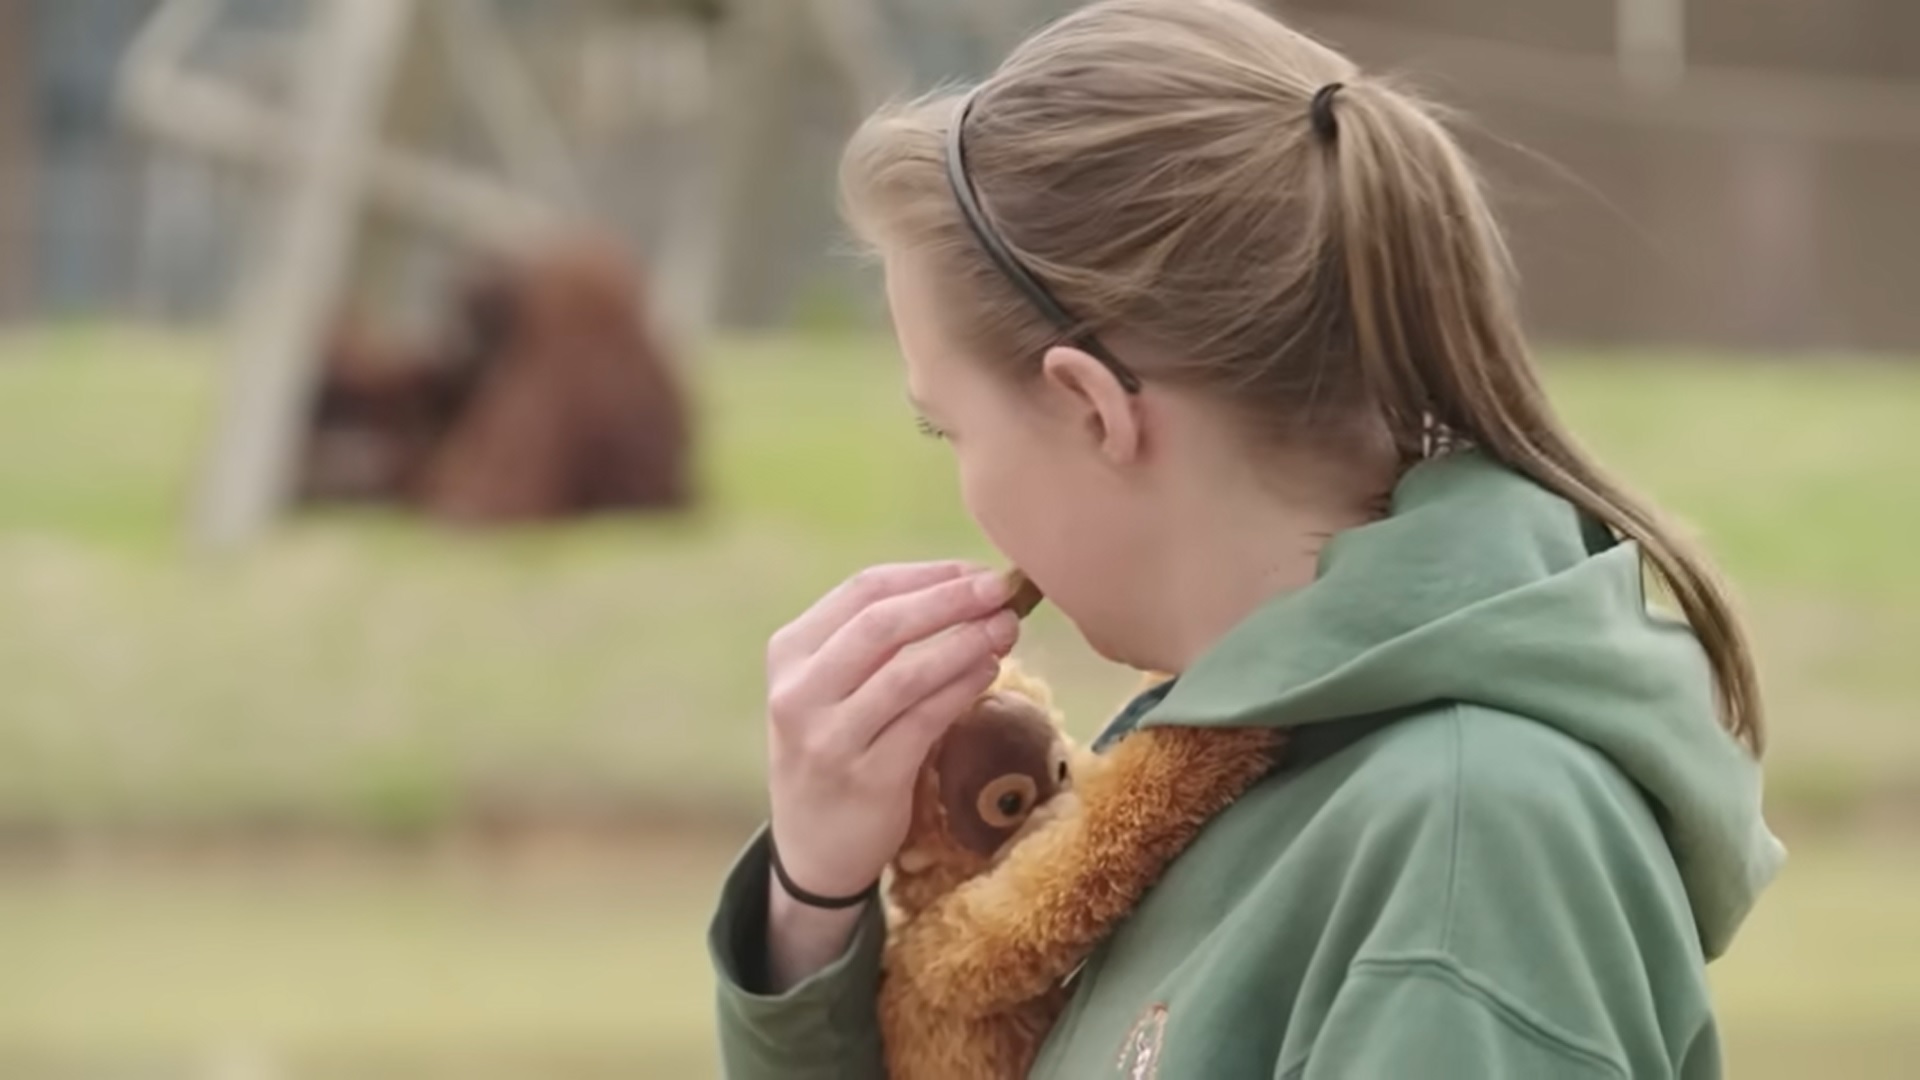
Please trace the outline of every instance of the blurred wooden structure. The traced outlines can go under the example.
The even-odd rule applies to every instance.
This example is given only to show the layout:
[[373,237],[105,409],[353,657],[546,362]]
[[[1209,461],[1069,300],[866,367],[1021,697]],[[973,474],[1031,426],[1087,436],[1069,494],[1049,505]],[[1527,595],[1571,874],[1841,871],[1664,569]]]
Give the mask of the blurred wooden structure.
[[[38,155],[32,113],[32,94],[0,94],[0,315],[23,311],[29,304],[33,261],[31,257],[32,223],[35,203],[34,164]],[[19,4],[0,5],[0,71],[27,71],[26,53],[31,45],[25,28],[27,10]]]
[[[276,111],[213,79],[193,75],[184,58],[220,12],[220,0],[169,0],[153,16],[128,54],[119,97],[124,113],[156,137],[213,157],[236,160],[269,173],[277,209],[259,232],[234,308],[229,379],[192,523],[195,540],[211,548],[231,548],[256,536],[284,504],[327,322],[341,296],[366,196],[376,196],[390,210],[474,244],[511,246],[550,226],[554,214],[518,192],[383,144],[388,95],[409,36],[416,31],[412,0],[330,0],[309,10],[291,108]],[[488,41],[482,16],[443,17],[443,32],[462,35],[452,51],[466,53]],[[520,144],[508,144],[510,161],[527,169]],[[500,71],[487,85],[513,86],[511,69]],[[498,94],[482,99],[490,116],[499,110]],[[444,0],[440,7],[469,7],[458,0]],[[525,125],[521,118],[509,116],[503,126]]]
[[[355,257],[364,204],[465,247],[509,257],[588,220],[589,194],[562,126],[491,2],[471,0],[308,0],[291,103],[278,108],[233,85],[194,71],[188,56],[219,16],[224,0],[163,0],[128,52],[117,96],[123,116],[163,144],[266,174],[271,213],[258,232],[234,305],[230,377],[193,521],[193,537],[206,548],[232,549],[256,536],[287,503],[304,411],[311,399],[327,320],[342,300]],[[796,41],[810,39],[831,57],[855,114],[906,85],[906,73],[893,64],[869,0],[737,0],[722,10],[709,0],[628,0],[618,6],[637,15],[702,20],[705,38],[720,32],[720,94],[694,114],[711,133],[702,184],[681,190],[706,197],[677,211],[665,250],[666,280],[684,283],[663,305],[683,341],[708,327],[728,261],[746,242],[730,226],[767,202],[762,185],[779,180],[778,163],[767,156],[778,127],[767,120],[783,94]],[[435,46],[443,68],[505,169],[500,178],[391,139],[394,119],[421,120],[424,54]]]

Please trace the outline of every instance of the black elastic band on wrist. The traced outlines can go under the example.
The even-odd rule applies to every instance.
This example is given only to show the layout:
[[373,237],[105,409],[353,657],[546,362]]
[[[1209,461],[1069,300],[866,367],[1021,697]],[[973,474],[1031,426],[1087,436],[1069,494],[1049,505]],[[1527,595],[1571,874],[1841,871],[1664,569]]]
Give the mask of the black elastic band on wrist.
[[770,829],[767,838],[767,846],[771,868],[782,889],[797,901],[808,906],[826,909],[843,909],[853,907],[865,902],[877,894],[879,884],[877,880],[857,894],[843,897],[829,897],[811,892],[801,887],[789,876],[780,859],[777,847]]

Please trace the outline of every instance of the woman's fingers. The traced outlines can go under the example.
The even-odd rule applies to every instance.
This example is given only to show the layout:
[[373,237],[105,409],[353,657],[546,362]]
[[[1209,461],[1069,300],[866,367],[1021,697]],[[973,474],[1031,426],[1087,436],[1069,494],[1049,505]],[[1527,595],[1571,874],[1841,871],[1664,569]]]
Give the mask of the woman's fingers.
[[[808,666],[808,678],[813,693],[831,701],[849,697],[887,664],[899,652],[938,633],[993,614],[1010,597],[1011,587],[1002,575],[982,574],[958,578],[883,599],[861,610],[834,632],[815,654]],[[1003,622],[997,631],[1012,640]]]
[[862,753],[882,732],[910,713],[924,710],[927,701],[947,692],[954,682],[973,670],[997,671],[998,658],[1010,651],[1018,633],[1018,619],[1004,610],[983,619],[967,622],[931,639],[899,651],[847,698],[838,737],[845,739],[844,748],[850,754]]
[[867,750],[866,767],[881,775],[907,777],[916,774],[934,743],[973,703],[992,683],[998,673],[998,659],[989,657],[962,669],[959,674],[909,708],[881,729]]
[[[827,891],[860,889],[880,873],[906,836],[916,770],[930,745],[992,681],[1018,636],[1019,619],[1004,607],[1012,588],[1002,575],[971,574],[972,565],[954,562],[876,567],[843,584],[777,635],[768,647],[769,797],[785,864],[803,883]],[[880,735],[887,735],[879,764],[870,751]]]
[[889,597],[961,577],[981,569],[962,560],[890,564],[866,568],[835,587],[807,610],[772,636],[768,645],[768,667],[777,669],[814,653],[847,622],[868,607]]

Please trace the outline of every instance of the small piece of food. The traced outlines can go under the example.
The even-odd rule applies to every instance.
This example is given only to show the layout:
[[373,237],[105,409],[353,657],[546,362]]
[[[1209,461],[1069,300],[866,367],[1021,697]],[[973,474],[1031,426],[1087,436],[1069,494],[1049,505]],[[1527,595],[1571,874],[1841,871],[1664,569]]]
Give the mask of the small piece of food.
[[1024,619],[1037,607],[1044,597],[1041,591],[1024,573],[1016,568],[1007,571],[1007,580],[1015,589],[1006,607],[1014,612],[1018,618]]

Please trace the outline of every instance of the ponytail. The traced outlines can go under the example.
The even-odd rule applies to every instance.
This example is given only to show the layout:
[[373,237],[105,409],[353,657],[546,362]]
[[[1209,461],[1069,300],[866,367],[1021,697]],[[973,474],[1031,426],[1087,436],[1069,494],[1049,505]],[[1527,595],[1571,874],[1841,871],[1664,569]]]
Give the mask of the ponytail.
[[1608,473],[1582,449],[1554,412],[1529,360],[1514,298],[1511,264],[1476,176],[1428,106],[1385,84],[1365,80],[1316,97],[1312,121],[1330,179],[1331,249],[1346,274],[1333,288],[1345,293],[1352,343],[1369,396],[1381,411],[1404,459],[1422,457],[1437,432],[1463,439],[1553,491],[1638,545],[1702,642],[1716,681],[1721,724],[1757,757],[1765,751],[1763,711],[1750,644],[1724,583],[1707,558],[1666,517]]

